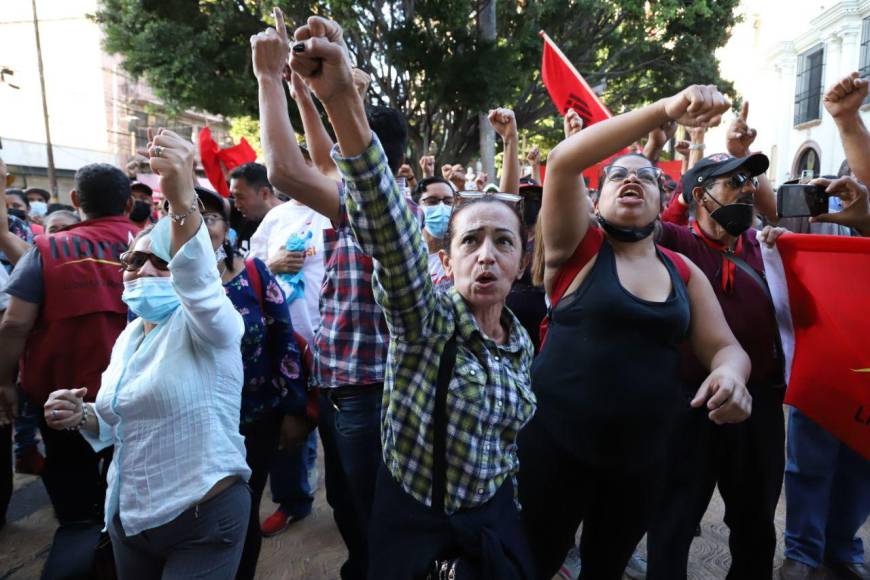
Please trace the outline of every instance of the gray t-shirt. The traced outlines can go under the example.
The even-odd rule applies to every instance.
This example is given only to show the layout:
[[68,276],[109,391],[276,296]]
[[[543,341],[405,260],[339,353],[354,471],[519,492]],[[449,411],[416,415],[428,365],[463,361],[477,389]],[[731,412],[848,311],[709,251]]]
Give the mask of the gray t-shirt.
[[22,300],[35,304],[42,304],[44,297],[44,283],[42,269],[42,260],[38,249],[34,247],[20,258],[10,276],[5,292]]

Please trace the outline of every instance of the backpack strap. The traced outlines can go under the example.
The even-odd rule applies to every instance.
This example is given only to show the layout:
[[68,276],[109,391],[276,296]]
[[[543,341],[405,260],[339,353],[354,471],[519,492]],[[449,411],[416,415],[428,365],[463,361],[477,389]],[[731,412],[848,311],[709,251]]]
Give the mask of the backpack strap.
[[661,253],[668,257],[675,267],[684,284],[688,286],[688,284],[691,278],[691,271],[683,256],[675,252],[657,244],[656,246]]
[[261,311],[265,317],[265,315],[262,280],[260,274],[252,257],[246,257],[244,260],[245,264],[245,268],[253,291],[258,300]]
[[433,413],[433,451],[432,508],[438,513],[443,513],[445,508],[447,469],[446,443],[447,435],[447,408],[446,404],[449,385],[454,370],[458,349],[455,329],[453,334],[445,345],[439,365]]

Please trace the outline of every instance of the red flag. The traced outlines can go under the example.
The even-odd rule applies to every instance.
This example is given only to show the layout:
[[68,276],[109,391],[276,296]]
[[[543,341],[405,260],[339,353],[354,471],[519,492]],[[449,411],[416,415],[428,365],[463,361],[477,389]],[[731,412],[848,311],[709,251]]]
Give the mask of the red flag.
[[797,408],[870,461],[870,349],[866,348],[870,321],[870,239],[833,236],[792,234],[782,236],[777,243],[781,262],[774,251],[765,252],[765,268],[777,311],[789,375],[786,403]]
[[229,188],[226,181],[219,156],[220,148],[213,138],[209,128],[205,127],[199,133],[199,141],[200,157],[205,173],[212,185],[218,193],[224,197],[230,197]]
[[544,40],[541,74],[543,82],[549,93],[553,102],[563,116],[570,108],[576,110],[582,119],[585,127],[600,121],[608,119],[612,116],[610,112],[594,93],[584,79],[550,38],[547,34],[541,30],[540,34]]
[[255,162],[257,154],[243,136],[237,145],[232,147],[220,150],[217,154],[227,171],[231,171],[237,167],[246,163]]

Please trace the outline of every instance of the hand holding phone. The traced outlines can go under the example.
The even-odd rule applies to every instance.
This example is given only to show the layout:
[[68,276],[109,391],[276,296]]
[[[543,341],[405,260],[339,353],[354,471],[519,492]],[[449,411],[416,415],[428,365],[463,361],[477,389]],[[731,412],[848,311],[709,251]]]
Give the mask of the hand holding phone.
[[777,191],[777,214],[780,218],[791,217],[813,217],[828,213],[828,196],[824,187],[819,185],[794,183],[781,185]]

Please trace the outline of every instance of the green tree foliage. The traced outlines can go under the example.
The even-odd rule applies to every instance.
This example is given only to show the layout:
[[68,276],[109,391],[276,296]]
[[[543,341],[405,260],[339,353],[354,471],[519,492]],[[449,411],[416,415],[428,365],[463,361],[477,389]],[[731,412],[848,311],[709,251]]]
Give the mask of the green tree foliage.
[[[603,86],[603,100],[616,113],[668,95],[691,83],[715,83],[727,91],[732,86],[720,78],[714,51],[728,40],[738,0],[502,0],[497,5],[498,41],[482,41],[477,27],[477,0],[328,0],[320,2],[278,0],[291,27],[313,13],[332,17],[345,27],[347,43],[358,65],[372,75],[371,101],[402,110],[409,119],[412,155],[436,151],[443,160],[466,162],[477,154],[478,112],[501,105],[514,107],[520,128],[540,135],[545,145],[559,141],[562,124],[544,120],[557,114],[540,80],[541,29],[549,34],[592,86]],[[257,115],[256,83],[251,70],[249,37],[269,25],[272,2],[257,0],[103,0],[97,17],[105,30],[107,50],[124,55],[124,67],[134,76],[142,76],[171,107],[202,109],[230,116]]]

